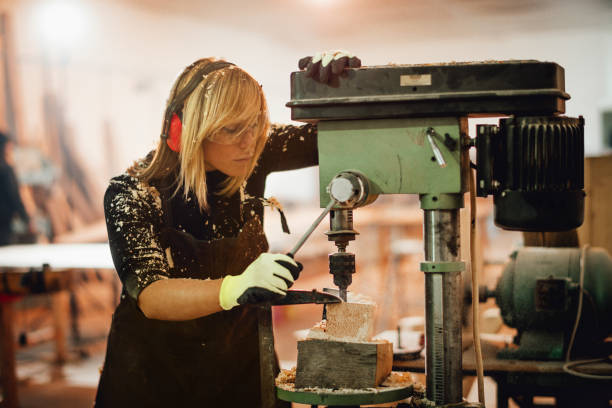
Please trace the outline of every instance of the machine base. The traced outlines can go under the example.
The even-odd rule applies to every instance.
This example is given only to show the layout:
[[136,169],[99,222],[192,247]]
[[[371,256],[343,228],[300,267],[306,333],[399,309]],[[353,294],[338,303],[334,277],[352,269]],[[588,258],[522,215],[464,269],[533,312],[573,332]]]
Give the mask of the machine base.
[[524,331],[521,336],[520,343],[518,348],[503,348],[498,352],[497,357],[501,359],[512,360],[512,359],[527,360],[562,360],[564,357],[564,343],[565,333],[556,331],[534,330],[532,331]]

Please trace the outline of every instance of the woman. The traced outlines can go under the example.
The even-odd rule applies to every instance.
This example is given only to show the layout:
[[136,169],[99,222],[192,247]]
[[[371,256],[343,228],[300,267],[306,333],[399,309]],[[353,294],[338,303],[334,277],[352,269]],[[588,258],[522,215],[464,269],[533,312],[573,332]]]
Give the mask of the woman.
[[[125,174],[111,179],[104,201],[111,254],[124,287],[121,300],[113,316],[106,357],[96,398],[97,407],[203,406],[226,407],[257,407],[261,405],[258,342],[256,303],[282,297],[299,274],[302,266],[286,255],[266,253],[268,246],[262,228],[263,206],[269,203],[263,197],[266,176],[271,172],[317,165],[316,130],[314,126],[270,126],[266,102],[260,85],[242,69],[221,60],[202,59],[187,67],[174,84],[167,107],[161,139],[155,152],[136,164]],[[320,80],[330,78],[316,58],[299,64]],[[333,74],[341,72],[347,62],[346,55],[335,55]]]

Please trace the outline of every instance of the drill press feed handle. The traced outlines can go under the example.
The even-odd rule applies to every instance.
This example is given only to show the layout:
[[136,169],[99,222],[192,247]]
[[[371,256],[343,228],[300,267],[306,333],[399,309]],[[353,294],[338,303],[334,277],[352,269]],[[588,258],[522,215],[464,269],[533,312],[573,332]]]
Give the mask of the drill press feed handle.
[[445,168],[447,164],[443,156],[441,151],[436,142],[433,138],[437,135],[433,127],[429,127],[426,132],[427,139],[432,149],[435,158],[440,167]]
[[323,219],[331,210],[333,206],[337,204],[337,201],[332,199],[326,207],[304,234],[296,244],[287,254],[289,257],[294,258],[297,252],[303,245]]

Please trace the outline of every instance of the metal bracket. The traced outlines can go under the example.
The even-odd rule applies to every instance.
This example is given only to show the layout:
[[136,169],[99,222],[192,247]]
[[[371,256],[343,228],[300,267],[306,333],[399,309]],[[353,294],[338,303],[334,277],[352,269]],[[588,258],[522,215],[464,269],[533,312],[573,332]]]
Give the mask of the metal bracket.
[[460,261],[458,262],[447,262],[420,262],[420,271],[427,273],[438,273],[459,272],[465,270],[465,262]]
[[465,207],[464,206],[463,194],[450,194],[441,193],[437,194],[420,194],[419,199],[420,199],[421,209],[426,210],[444,210],[446,209],[451,210],[461,208]]

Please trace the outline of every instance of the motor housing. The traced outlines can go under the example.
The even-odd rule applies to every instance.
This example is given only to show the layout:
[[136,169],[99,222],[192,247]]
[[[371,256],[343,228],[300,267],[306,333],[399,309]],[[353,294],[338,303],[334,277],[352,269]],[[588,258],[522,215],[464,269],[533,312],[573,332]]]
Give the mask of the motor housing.
[[577,355],[598,354],[602,349],[604,339],[612,333],[612,299],[609,295],[609,291],[612,286],[612,259],[604,249],[600,248],[561,248],[527,247],[513,253],[510,261],[505,267],[494,292],[495,297],[505,324],[519,330],[514,342],[520,347],[505,349],[500,353],[500,357],[527,359],[564,359],[576,317],[580,290],[580,263],[584,261],[583,302],[580,323],[577,331],[574,348]]
[[582,224],[584,216],[584,119],[559,116],[540,116],[512,117],[499,120],[499,125],[478,125],[476,142],[477,152],[477,195],[483,197],[492,194],[494,198],[494,220],[496,225],[504,229],[526,231],[563,231],[576,228]]

